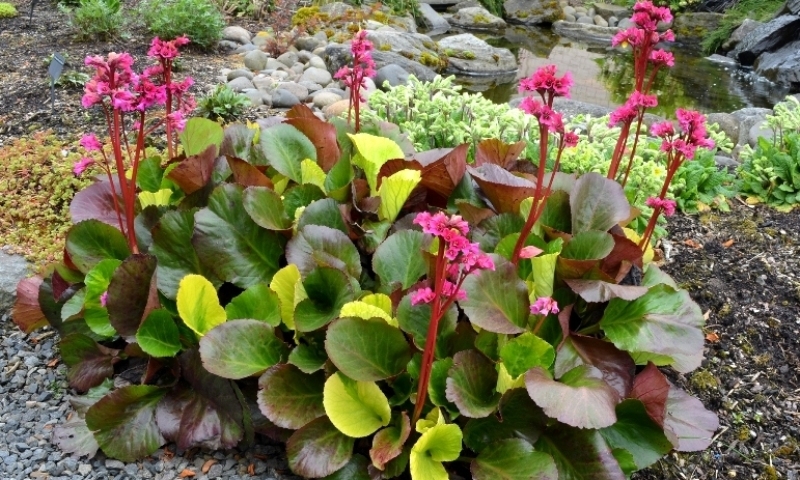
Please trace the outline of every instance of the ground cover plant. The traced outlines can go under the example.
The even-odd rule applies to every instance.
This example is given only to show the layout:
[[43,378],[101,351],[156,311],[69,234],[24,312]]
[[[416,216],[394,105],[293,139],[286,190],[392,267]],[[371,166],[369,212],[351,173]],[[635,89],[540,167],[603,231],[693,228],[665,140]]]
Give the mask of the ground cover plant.
[[[526,143],[486,139],[476,143],[473,161],[467,162],[469,144],[417,152],[391,124],[319,120],[306,107],[296,107],[268,128],[231,125],[224,129],[211,120],[170,118],[170,93],[169,66],[177,45],[157,41],[152,48],[166,75],[150,89],[132,82],[130,57],[92,59],[99,76],[88,84],[86,105],[103,104],[113,119],[112,149],[106,177],[77,195],[71,207],[77,223],[68,231],[63,261],[19,285],[13,320],[26,332],[48,323],[58,331],[71,387],[87,394],[76,403],[80,416],[56,431],[56,440],[65,451],[90,454],[101,448],[109,457],[130,460],[150,454],[169,440],[181,447],[227,448],[252,442],[256,432],[286,441],[289,464],[294,473],[312,478],[394,478],[408,472],[414,480],[446,479],[450,471],[477,478],[624,478],[673,450],[704,450],[717,426],[716,416],[667,380],[659,365],[687,373],[699,366],[703,351],[703,315],[690,296],[654,265],[649,241],[624,228],[635,215],[618,180],[592,172],[578,177],[545,171],[551,149],[556,160],[579,140],[551,107],[554,96],[567,94],[570,81],[547,66],[520,86],[535,95],[522,105],[539,131],[538,157],[523,159]],[[679,128],[659,127],[669,164],[650,222],[674,207],[665,193],[676,168],[699,147],[709,147],[701,115],[679,112]],[[130,144],[140,145],[147,125],[143,102],[167,104],[168,161],[121,154],[124,114],[142,115]],[[113,89],[97,88],[115,78],[127,79]],[[645,4],[640,11],[649,18],[662,12]],[[97,151],[96,139],[86,138],[84,147]],[[170,138],[181,129],[179,149]]]

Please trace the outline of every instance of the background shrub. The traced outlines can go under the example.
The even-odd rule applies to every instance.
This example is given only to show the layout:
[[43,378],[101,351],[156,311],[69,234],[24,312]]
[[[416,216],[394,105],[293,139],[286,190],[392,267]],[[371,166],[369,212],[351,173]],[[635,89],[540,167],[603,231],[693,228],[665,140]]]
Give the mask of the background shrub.
[[141,15],[145,25],[152,34],[166,40],[170,40],[185,34],[189,37],[192,43],[206,49],[212,48],[222,38],[222,31],[226,25],[223,16],[211,0],[175,0],[161,3],[151,0],[143,3],[141,9]]
[[81,0],[76,8],[60,7],[70,16],[70,23],[77,31],[78,37],[86,39],[93,38],[107,39],[122,34],[127,23],[127,19],[122,10],[120,0]]
[[18,15],[18,13],[14,5],[6,2],[0,2],[0,18],[10,18],[14,17]]

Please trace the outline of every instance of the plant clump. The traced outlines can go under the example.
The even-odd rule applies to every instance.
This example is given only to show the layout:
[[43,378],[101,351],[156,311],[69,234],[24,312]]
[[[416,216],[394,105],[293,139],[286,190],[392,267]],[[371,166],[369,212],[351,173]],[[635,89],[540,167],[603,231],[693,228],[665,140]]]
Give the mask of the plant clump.
[[230,122],[235,120],[243,114],[247,107],[252,104],[246,95],[235,92],[226,85],[218,85],[213,92],[201,98],[197,102],[197,113],[201,116],[217,121]]
[[140,4],[140,13],[147,29],[154,35],[166,40],[171,40],[185,35],[195,44],[205,49],[212,49],[222,37],[222,31],[226,25],[224,18],[211,0],[170,0],[165,2],[149,0]]
[[0,18],[12,18],[17,16],[18,14],[16,7],[12,4],[7,2],[0,2]]

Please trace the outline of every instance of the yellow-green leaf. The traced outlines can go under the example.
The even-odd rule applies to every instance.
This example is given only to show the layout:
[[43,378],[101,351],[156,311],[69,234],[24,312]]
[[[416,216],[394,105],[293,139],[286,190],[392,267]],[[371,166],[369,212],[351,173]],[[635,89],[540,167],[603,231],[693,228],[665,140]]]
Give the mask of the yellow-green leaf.
[[152,205],[159,206],[165,206],[169,205],[169,201],[173,192],[171,189],[160,189],[159,191],[154,193],[145,191],[139,192],[139,198],[142,209]]
[[503,363],[497,363],[496,368],[498,373],[498,377],[496,391],[502,394],[511,389],[516,388],[525,388],[524,379],[524,375],[520,375],[516,378],[511,376]]
[[306,159],[301,162],[301,172],[302,184],[311,184],[319,187],[322,191],[327,193],[325,187],[325,183],[327,176],[320,166],[314,160]]
[[353,380],[337,372],[327,379],[324,387],[323,404],[327,415],[336,428],[347,436],[358,438],[365,437],[373,433],[382,427],[388,425],[391,419],[391,409],[387,398],[375,382],[362,382]]
[[414,170],[401,170],[388,177],[384,178],[379,191],[379,195],[381,199],[378,212],[379,218],[382,220],[394,221],[408,198],[414,189],[421,180],[421,175],[420,171]]
[[297,266],[293,264],[290,264],[276,272],[270,284],[270,289],[276,293],[280,302],[281,319],[286,326],[291,329],[295,329],[294,318],[294,311],[298,303],[307,298],[307,296],[302,284],[301,275]]
[[448,475],[441,462],[457,460],[462,448],[462,432],[456,424],[435,425],[424,433],[412,448],[410,456],[410,468],[412,480],[448,480]]
[[200,275],[191,274],[184,277],[180,282],[176,298],[178,313],[188,327],[201,336],[216,326],[225,322],[227,318],[224,308],[220,305],[216,290],[209,280]]
[[373,196],[377,193],[377,176],[382,165],[387,161],[391,159],[399,159],[406,158],[400,146],[395,142],[387,138],[372,135],[363,133],[357,134],[348,134],[355,147],[357,153],[353,158],[353,165],[360,167],[364,171]]
[[531,301],[535,301],[537,298],[552,296],[556,264],[559,254],[554,253],[552,254],[540,255],[530,259],[533,269],[532,275],[535,286],[530,296]]
[[445,419],[439,408],[435,408],[430,410],[426,417],[418,420],[415,426],[415,430],[419,433],[424,433],[434,427],[438,425],[446,425]]
[[398,327],[397,320],[392,318],[386,311],[379,307],[367,303],[363,301],[356,301],[347,303],[343,306],[339,315],[341,317],[352,317],[367,320],[374,318],[379,318],[384,320],[389,324],[395,327]]

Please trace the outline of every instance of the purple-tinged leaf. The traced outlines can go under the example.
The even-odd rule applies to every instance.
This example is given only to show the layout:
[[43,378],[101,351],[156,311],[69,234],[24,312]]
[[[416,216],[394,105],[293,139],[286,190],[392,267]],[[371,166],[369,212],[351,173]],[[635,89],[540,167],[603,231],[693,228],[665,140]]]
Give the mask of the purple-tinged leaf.
[[395,376],[403,372],[412,355],[411,349],[402,331],[398,328],[390,325],[384,319],[367,320],[356,318],[339,318],[329,325],[326,336],[325,347],[330,359],[337,368],[351,379],[368,382],[382,380]]
[[464,429],[464,444],[475,452],[480,452],[493,443],[505,439],[519,438],[531,443],[535,443],[550,421],[544,413],[533,401],[524,389],[516,388],[507,391],[501,398],[498,411],[499,415],[491,415],[485,418],[469,420]]
[[54,428],[52,440],[63,453],[72,454],[79,456],[87,456],[90,458],[94,457],[99,447],[94,435],[87,427],[85,420],[81,419],[79,420],[59,425]]
[[[76,193],[69,207],[72,223],[76,224],[86,220],[94,219],[119,229],[120,225],[120,219],[117,215],[111,184],[106,177],[97,177],[96,182]],[[117,198],[117,207],[119,205],[122,224],[127,226],[123,205],[124,205],[118,180],[114,179],[114,188]]]
[[260,226],[269,230],[274,230],[278,231],[291,229],[293,222],[285,210],[280,196],[271,189],[263,186],[251,187],[245,189],[243,196],[243,204],[244,208],[253,220]]
[[604,381],[602,373],[599,369],[590,365],[581,365],[564,374],[558,381],[553,379],[548,371],[540,367],[529,370],[525,376],[525,383],[529,394],[536,404],[540,406],[548,416],[555,418],[568,425],[585,429],[604,428],[616,422],[615,406],[620,400],[618,393]]
[[669,392],[666,404],[666,414],[664,424],[665,432],[677,451],[688,452],[705,450],[711,443],[714,433],[719,427],[719,420],[716,414],[706,409],[700,400],[689,395],[681,389],[670,384]]
[[[324,198],[326,199],[313,200],[307,205],[297,223],[297,229],[299,230],[309,225],[314,225],[332,228],[348,234],[350,230],[345,219],[344,205],[340,205],[337,201],[332,198]],[[287,206],[290,216],[294,214],[294,210],[288,207],[288,202],[284,202]]]
[[536,187],[533,183],[523,178],[516,176],[504,169],[494,164],[485,164],[477,168],[468,167],[468,171],[472,177],[478,184],[484,194],[498,213],[518,213],[520,203],[525,199],[534,196]]
[[620,298],[628,301],[632,301],[646,294],[649,288],[645,287],[628,285],[621,285],[595,280],[571,279],[573,280],[565,280],[568,286],[584,300],[593,303],[600,303],[607,302],[614,298]]
[[638,470],[646,468],[654,463],[667,453],[672,450],[672,445],[667,438],[663,429],[649,417],[644,405],[639,400],[627,399],[620,403],[616,408],[618,421],[614,425],[600,430],[601,434],[612,449],[623,449],[631,453]]
[[628,353],[617,349],[612,343],[591,337],[583,336],[574,334],[567,338],[558,353],[555,366],[555,375],[558,379],[574,368],[581,365],[588,365],[598,368],[602,373],[604,381],[616,391],[620,398],[627,398],[632,389],[635,370],[635,363]]
[[535,445],[537,451],[548,453],[555,461],[559,480],[623,480],[627,478],[613,454],[611,449],[597,430],[575,428],[561,424],[556,424],[547,430]]
[[369,472],[369,467],[371,466],[368,459],[362,455],[355,453],[346,465],[332,474],[324,477],[320,480],[371,480]]
[[66,243],[66,250],[74,264],[82,273],[86,273],[93,268],[101,261],[107,259],[116,259],[122,261],[130,255],[127,241],[119,230],[98,220],[87,220],[73,226],[67,234]]
[[422,167],[422,175],[421,186],[429,190],[428,203],[443,207],[466,173],[466,159],[470,145],[466,143],[451,149],[438,149],[417,153],[414,158]]
[[495,411],[499,403],[501,395],[496,390],[498,374],[493,363],[476,350],[465,350],[457,353],[454,357],[454,365],[450,368],[447,380],[446,396],[449,401],[453,402],[464,416],[472,418],[480,418],[487,417]]
[[61,339],[59,346],[64,363],[70,367],[67,375],[70,386],[79,391],[85,391],[102,383],[106,378],[110,378],[114,372],[114,364],[120,360],[118,356],[119,350],[112,349],[102,346],[87,336],[76,333],[65,336]]
[[110,323],[119,334],[128,339],[132,339],[135,335],[144,318],[153,310],[160,306],[156,289],[156,280],[154,276],[157,263],[156,257],[145,254],[136,254],[126,258],[114,272],[108,287],[107,307]]
[[526,326],[529,314],[529,303],[527,287],[517,274],[516,267],[498,255],[491,255],[495,265],[495,270],[482,270],[468,276],[463,284],[463,288],[467,293],[467,299],[459,302],[472,323],[483,329],[497,333],[512,334],[521,333]]
[[302,372],[295,366],[286,364],[279,364],[268,369],[259,379],[258,403],[260,410],[271,422],[280,427],[295,430],[299,429],[313,420],[325,415],[323,403],[323,391],[325,380],[325,375],[321,370],[310,375]]
[[633,264],[642,269],[642,261],[643,255],[641,249],[637,244],[623,235],[617,235],[612,232],[611,234],[614,240],[614,248],[602,261],[600,267],[602,271],[617,282],[621,281],[627,274]]
[[93,433],[99,445],[107,456],[127,462],[132,462],[151,454],[165,443],[155,420],[156,405],[166,391],[162,388],[146,385],[131,385],[114,390],[89,408],[86,415],[86,424]]
[[274,188],[273,182],[263,173],[256,167],[239,158],[227,157],[228,164],[233,174],[235,183],[245,187],[262,187],[270,189]]
[[12,312],[12,320],[23,332],[28,333],[50,324],[42,311],[39,302],[39,291],[44,279],[40,277],[36,276],[24,279],[17,284],[16,291],[16,298]]
[[380,277],[382,284],[394,288],[399,287],[404,290],[409,288],[428,272],[428,264],[424,254],[430,244],[430,239],[421,232],[413,230],[402,230],[391,235],[376,249],[372,262],[375,273]]
[[352,456],[355,439],[348,437],[335,428],[327,417],[321,417],[309,423],[294,433],[287,442],[286,446],[289,465],[293,473],[310,478],[317,478],[332,474],[346,465]]
[[232,124],[224,127],[224,134],[220,150],[220,155],[227,156],[230,158],[234,157],[238,159],[246,159],[250,158],[250,153],[253,145],[253,141],[256,131],[243,124]]
[[403,452],[403,448],[411,432],[410,420],[406,412],[401,412],[399,417],[395,417],[395,422],[379,431],[373,437],[372,447],[369,452],[373,465],[380,470],[384,470],[387,463],[399,456]]
[[336,229],[317,225],[306,225],[286,244],[286,258],[288,263],[295,264],[304,277],[317,267],[325,267],[337,269],[356,279],[360,277],[362,269],[358,250],[346,234]]
[[631,302],[613,298],[606,309],[600,323],[608,338],[619,348],[630,352],[638,363],[645,363],[650,360],[659,365],[671,365],[680,372],[688,372],[698,367],[702,359],[704,338],[702,330],[704,319],[699,306],[694,302],[686,291],[677,291],[664,284],[650,288],[647,294]]
[[189,156],[183,160],[166,175],[168,179],[173,181],[188,195],[189,195],[199,190],[209,183],[213,172],[218,150],[216,145],[208,145],[203,152],[196,155]]
[[292,125],[310,139],[313,144],[316,151],[317,158],[317,162],[324,172],[329,172],[340,158],[341,152],[337,140],[337,134],[336,129],[333,125],[321,120],[312,114],[311,116],[288,118],[285,123]]
[[288,355],[288,350],[286,346],[275,334],[272,326],[262,321],[250,319],[240,319],[225,322],[208,331],[200,340],[199,349],[204,368],[213,374],[225,378],[238,380],[264,371],[268,368],[285,359]]
[[559,478],[555,462],[549,454],[541,452],[535,452],[531,444],[521,439],[505,439],[492,444],[480,452],[478,456],[472,461],[470,470],[474,480],[558,480]]
[[525,140],[511,144],[507,144],[498,139],[486,139],[478,143],[475,154],[475,166],[480,166],[487,163],[499,166],[504,169],[510,169],[514,164],[527,145]]
[[669,382],[666,378],[652,362],[649,363],[634,379],[633,387],[628,397],[640,400],[644,405],[651,419],[663,428],[666,411],[666,404],[670,388]]
[[630,216],[630,206],[620,184],[615,181],[606,178],[599,174],[593,172],[582,175],[576,182],[570,194],[570,204],[572,216],[572,226],[571,233],[576,234],[590,230],[607,231]]

